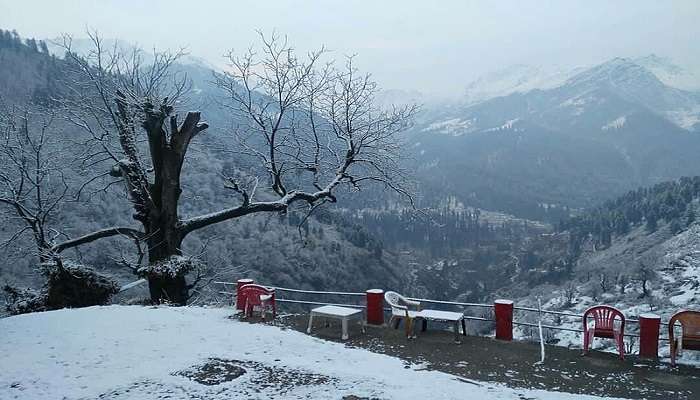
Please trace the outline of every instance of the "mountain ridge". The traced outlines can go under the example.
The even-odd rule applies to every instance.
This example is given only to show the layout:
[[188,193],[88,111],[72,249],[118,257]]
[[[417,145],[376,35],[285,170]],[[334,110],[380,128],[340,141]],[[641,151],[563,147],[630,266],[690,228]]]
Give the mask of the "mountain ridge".
[[691,122],[700,115],[700,97],[694,93],[667,86],[646,68],[624,58],[616,58],[570,77],[562,86],[513,93],[473,104],[426,111],[410,136],[418,173],[433,198],[455,196],[466,205],[511,213],[524,218],[532,217],[523,208],[533,210],[541,203],[572,207],[588,207],[637,187],[700,173],[695,154],[700,150],[700,125],[680,126],[673,117],[681,117]]

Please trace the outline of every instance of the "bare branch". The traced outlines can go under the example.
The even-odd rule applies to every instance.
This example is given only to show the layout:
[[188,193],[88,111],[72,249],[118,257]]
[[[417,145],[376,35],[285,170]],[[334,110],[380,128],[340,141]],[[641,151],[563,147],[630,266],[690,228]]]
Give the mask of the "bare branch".
[[51,251],[55,253],[59,253],[67,249],[75,247],[92,242],[99,239],[113,236],[122,235],[135,239],[142,239],[146,237],[146,234],[133,228],[123,227],[110,227],[93,232],[79,237],[62,242],[51,247]]
[[298,58],[286,39],[273,34],[269,38],[261,34],[261,49],[259,54],[251,50],[241,55],[229,53],[230,71],[216,76],[216,82],[228,99],[226,105],[235,117],[249,123],[238,124],[232,135],[238,146],[235,153],[250,158],[266,171],[271,191],[279,197],[276,201],[256,202],[236,183],[229,180],[226,185],[243,196],[242,204],[217,212],[183,221],[181,225],[184,234],[211,224],[257,212],[272,211],[284,212],[293,203],[300,201],[307,203],[312,210],[319,204],[336,201],[334,191],[342,184],[359,191],[364,184],[379,183],[406,198],[413,205],[412,185],[409,172],[402,168],[401,154],[404,147],[398,134],[409,127],[417,110],[416,106],[395,107],[387,112],[374,105],[377,86],[368,75],[360,75],[353,64],[353,57],[348,57],[343,70],[336,70],[331,63],[323,63],[321,59],[328,52],[323,48]]

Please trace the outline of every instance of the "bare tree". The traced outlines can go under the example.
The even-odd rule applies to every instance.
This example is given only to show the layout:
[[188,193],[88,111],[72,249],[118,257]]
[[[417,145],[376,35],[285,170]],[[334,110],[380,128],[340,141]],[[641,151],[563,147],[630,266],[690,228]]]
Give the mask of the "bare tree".
[[572,283],[568,283],[564,290],[564,301],[565,307],[571,307],[574,303],[574,299],[577,293],[577,287]]
[[187,112],[181,124],[176,109],[187,88],[187,81],[173,72],[172,66],[182,54],[155,53],[152,62],[146,65],[137,51],[128,56],[117,50],[107,51],[97,35],[91,35],[95,49],[85,59],[71,52],[70,39],[64,43],[72,66],[71,95],[63,101],[71,112],[71,121],[89,133],[89,147],[95,150],[85,158],[93,165],[99,161],[114,163],[112,174],[123,181],[135,212],[133,218],[142,225],[142,230],[115,228],[91,233],[53,247],[56,252],[103,237],[126,233],[146,243],[149,265],[140,271],[148,278],[151,297],[154,302],[165,300],[184,305],[193,284],[186,281],[186,274],[194,267],[182,256],[182,242],[189,233],[213,224],[259,212],[284,212],[294,204],[304,204],[310,212],[321,204],[336,201],[336,193],[342,185],[360,190],[367,183],[380,183],[410,198],[407,176],[399,166],[400,142],[396,136],[407,127],[415,111],[414,106],[380,112],[372,104],[377,88],[368,75],[358,76],[350,58],[344,71],[335,71],[330,64],[320,65],[321,51],[309,54],[306,59],[299,59],[285,41],[263,39],[262,57],[258,61],[252,51],[240,59],[231,54],[233,72],[217,76],[217,83],[228,96],[230,109],[246,120],[233,131],[237,146],[230,155],[238,160],[247,157],[255,161],[253,166],[266,172],[269,190],[264,201],[255,199],[259,178],[244,182],[238,177],[227,177],[225,185],[241,196],[239,203],[216,212],[186,219],[180,218],[178,207],[180,200],[182,170],[191,141],[208,128],[198,112]]
[[[319,66],[324,49],[309,53],[305,59],[299,59],[286,41],[275,36],[268,38],[261,34],[262,54],[259,58],[252,50],[241,56],[229,53],[231,71],[217,76],[217,85],[228,94],[228,109],[246,123],[233,132],[240,155],[263,169],[265,177],[280,202],[287,205],[299,200],[311,207],[319,203],[336,201],[334,193],[340,185],[359,190],[367,183],[380,183],[412,201],[409,176],[400,166],[402,143],[398,134],[406,129],[417,109],[413,106],[398,107],[388,111],[379,110],[373,102],[378,88],[369,75],[360,75],[353,64],[353,57],[348,57],[343,68],[337,71],[330,63]],[[231,186],[240,192],[245,204],[254,192],[241,187],[238,182],[231,181]]]
[[[34,244],[29,250],[13,256],[36,256],[39,262],[37,269],[46,280],[41,291],[24,290],[8,285],[2,287],[8,298],[7,310],[14,314],[41,310],[104,304],[118,289],[117,282],[78,263],[64,262],[59,251],[81,244],[84,238],[71,239],[63,230],[65,222],[61,217],[61,210],[74,199],[75,189],[81,187],[80,179],[71,168],[72,154],[67,150],[66,135],[61,129],[60,114],[49,104],[31,104],[24,106],[0,107],[0,165],[4,166],[0,172],[0,212],[8,227],[15,230],[0,245],[11,250],[22,249],[24,235],[29,236]],[[93,237],[114,235],[112,228],[93,233]],[[129,230],[119,230],[119,234],[130,235]]]
[[626,285],[627,285],[629,281],[629,277],[625,274],[621,273],[618,275],[617,282],[620,287],[619,290],[620,290],[620,294],[625,294],[626,289]]
[[55,117],[54,110],[45,108],[23,109],[19,107],[0,105],[0,127],[2,134],[0,148],[0,163],[3,167],[0,171],[0,209],[8,216],[7,220],[16,222],[17,230],[1,244],[8,247],[25,234],[30,234],[35,245],[35,250],[40,262],[44,263],[52,259],[51,249],[61,234],[59,230],[51,226],[61,206],[69,194],[69,187],[65,174],[65,163],[57,149],[56,139],[52,127]]
[[644,298],[649,295],[648,282],[653,278],[654,274],[652,269],[644,262],[640,261],[636,271],[636,275],[634,280],[638,282],[640,286],[641,292],[638,298]]

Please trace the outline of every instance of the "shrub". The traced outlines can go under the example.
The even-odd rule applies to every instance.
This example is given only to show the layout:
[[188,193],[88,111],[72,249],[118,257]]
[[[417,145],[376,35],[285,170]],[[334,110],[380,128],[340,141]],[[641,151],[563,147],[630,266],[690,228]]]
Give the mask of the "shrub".
[[40,293],[29,289],[21,289],[6,285],[3,289],[6,299],[5,309],[13,315],[65,308],[74,308],[108,304],[112,296],[119,292],[119,285],[115,280],[108,276],[100,273],[89,267],[74,263],[64,263],[60,261],[41,265],[42,275],[47,279]]
[[62,265],[56,264],[43,267],[43,272],[47,279],[46,288],[46,303],[47,309],[73,308],[107,304],[114,294],[118,293],[120,287],[114,279],[91,268],[80,264],[68,263]]
[[33,312],[46,311],[46,297],[45,293],[36,292],[30,289],[21,289],[6,284],[3,288],[6,300],[5,308],[7,312],[13,315],[23,314]]

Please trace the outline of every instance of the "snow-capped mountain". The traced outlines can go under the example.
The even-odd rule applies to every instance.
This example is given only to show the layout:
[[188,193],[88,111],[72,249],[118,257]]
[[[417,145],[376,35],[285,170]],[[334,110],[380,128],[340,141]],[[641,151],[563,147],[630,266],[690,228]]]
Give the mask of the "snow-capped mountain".
[[[534,90],[546,91],[569,85],[581,85],[583,90],[587,84],[599,85],[607,82],[613,90],[624,97],[643,104],[658,112],[663,113],[670,120],[684,129],[690,129],[699,121],[698,96],[700,89],[700,76],[692,71],[673,63],[670,59],[651,54],[647,56],[629,59],[617,58],[596,66],[571,68],[555,67],[547,69],[535,66],[519,64],[511,66],[483,75],[467,85],[464,97],[458,102],[460,107],[469,107],[496,98],[519,93],[524,94]],[[580,105],[581,100],[573,99],[569,105]],[[658,98],[659,92],[666,92]]]
[[513,93],[524,93],[536,89],[549,89],[557,87],[561,85],[569,78],[581,69],[580,68],[568,69],[558,67],[550,70],[546,70],[541,67],[521,64],[517,64],[481,76],[468,84],[465,90],[464,96],[461,100],[464,105],[471,105],[497,97],[509,95]]
[[[560,130],[579,125],[591,125],[601,128],[634,112],[651,112],[686,130],[693,130],[700,119],[700,95],[665,85],[652,71],[628,59],[617,58],[577,73],[562,82],[551,80],[539,87],[528,89],[536,82],[522,79],[520,86],[505,86],[499,81],[493,87],[510,94],[465,104],[450,111],[455,115],[440,115],[440,120],[430,121],[423,130],[440,133],[448,133],[455,136],[472,132],[493,131],[504,125],[512,127],[510,121],[529,120],[547,129]],[[518,72],[525,72],[531,69],[518,68]]]
[[577,73],[553,87],[520,91],[470,104],[455,105],[424,114],[413,134],[419,173],[426,177],[427,185],[435,184],[435,190],[458,196],[466,204],[518,214],[524,202],[535,202],[583,207],[617,195],[629,189],[683,176],[700,174],[700,166],[696,161],[700,146],[700,94],[668,86],[647,68],[630,59],[617,58]]
[[[692,130],[700,113],[700,96],[696,93],[682,90],[666,85],[651,71],[645,67],[629,59],[616,58],[576,75],[567,81],[562,92],[572,96],[565,100],[569,106],[573,103],[578,106],[585,100],[601,100],[612,95],[637,106],[643,106],[667,119],[682,128]],[[576,107],[578,113],[583,113],[586,107]],[[604,106],[609,107],[609,103]]]
[[690,91],[700,91],[700,74],[696,71],[689,70],[678,65],[668,58],[652,54],[647,56],[634,58],[633,62],[646,68],[652,72],[660,80],[666,85],[677,88]]

